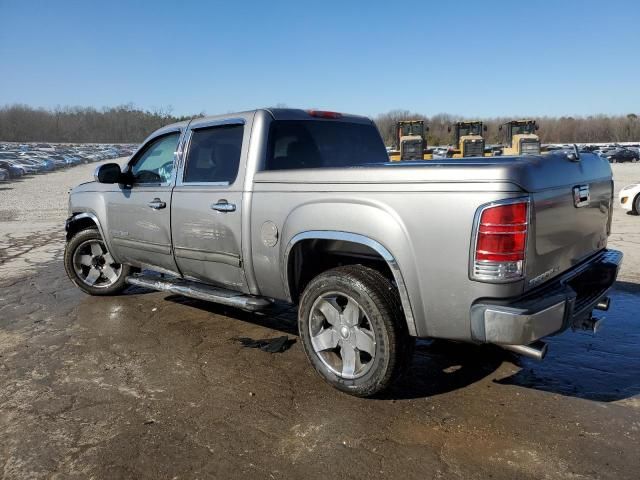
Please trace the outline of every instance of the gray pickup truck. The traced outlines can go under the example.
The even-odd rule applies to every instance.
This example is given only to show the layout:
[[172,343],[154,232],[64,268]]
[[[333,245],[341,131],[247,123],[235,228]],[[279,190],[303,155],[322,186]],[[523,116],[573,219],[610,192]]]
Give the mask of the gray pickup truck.
[[437,338],[496,345],[535,358],[543,358],[547,345],[540,339],[573,328],[596,330],[595,309],[608,309],[607,293],[616,278],[622,254],[606,248],[611,225],[613,185],[609,163],[594,154],[565,153],[540,156],[451,159],[390,163],[378,131],[371,119],[332,112],[285,109],[264,109],[176,123],[152,133],[124,167],[107,163],[96,169],[95,181],[77,186],[70,194],[64,266],[72,282],[91,295],[114,295],[132,284],[254,311],[280,301],[297,304],[299,333],[306,354],[319,375],[336,388],[357,396],[370,396],[388,387],[408,367],[416,338]]

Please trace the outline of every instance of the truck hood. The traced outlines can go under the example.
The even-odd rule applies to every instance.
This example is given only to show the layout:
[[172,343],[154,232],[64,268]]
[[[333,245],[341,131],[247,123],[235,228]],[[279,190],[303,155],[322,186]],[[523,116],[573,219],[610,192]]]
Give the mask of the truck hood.
[[80,184],[72,188],[69,193],[71,195],[79,193],[92,192],[103,192],[119,190],[119,186],[116,184],[102,184],[95,181],[89,181]]

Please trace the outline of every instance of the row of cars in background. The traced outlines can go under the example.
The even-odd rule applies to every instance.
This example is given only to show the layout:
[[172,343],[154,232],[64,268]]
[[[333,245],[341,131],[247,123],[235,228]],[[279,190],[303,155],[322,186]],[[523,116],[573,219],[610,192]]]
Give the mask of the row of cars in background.
[[[640,162],[640,144],[629,145],[629,144],[622,145],[616,144],[612,144],[610,145],[577,145],[581,152],[591,152],[601,156],[602,158],[606,158],[610,163],[636,162]],[[573,145],[547,145],[543,148],[548,151],[559,150],[569,150],[573,149]]]
[[103,161],[132,155],[137,145],[74,144],[57,144],[53,145],[44,143],[30,144],[0,143],[0,181],[10,181],[36,174],[46,173],[83,164]]

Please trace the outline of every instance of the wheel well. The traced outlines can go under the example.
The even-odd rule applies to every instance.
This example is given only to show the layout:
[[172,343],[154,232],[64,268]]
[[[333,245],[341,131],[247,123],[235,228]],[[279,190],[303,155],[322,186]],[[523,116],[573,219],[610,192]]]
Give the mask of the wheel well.
[[395,284],[393,273],[384,259],[377,251],[370,247],[359,243],[342,240],[320,239],[304,239],[295,244],[291,250],[288,257],[287,272],[288,286],[292,301],[296,303],[308,283],[314,278],[323,272],[338,266],[360,264],[374,269],[378,271]]
[[67,241],[71,239],[74,235],[81,231],[89,228],[93,228],[98,229],[98,227],[94,221],[91,218],[85,217],[84,218],[76,219],[72,220],[68,225],[66,236]]

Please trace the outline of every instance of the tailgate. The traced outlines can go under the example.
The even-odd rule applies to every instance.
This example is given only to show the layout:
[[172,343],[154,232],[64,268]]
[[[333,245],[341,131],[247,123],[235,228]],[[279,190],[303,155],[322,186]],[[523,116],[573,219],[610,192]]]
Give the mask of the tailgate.
[[[555,170],[560,177],[554,179],[551,186],[532,193],[531,214],[531,227],[527,249],[525,290],[539,285],[574,266],[583,260],[606,247],[612,206],[613,183],[611,179],[609,165],[604,171],[601,159],[593,155],[583,154],[580,162],[571,162],[563,156],[548,156],[549,164],[543,167],[549,173]],[[554,170],[554,162],[563,162],[557,165]],[[609,176],[603,176],[607,169]]]

